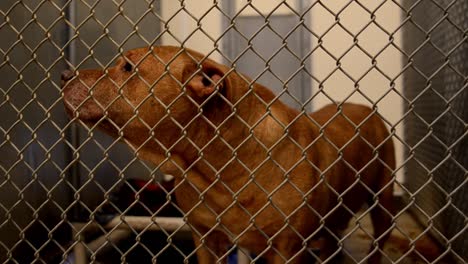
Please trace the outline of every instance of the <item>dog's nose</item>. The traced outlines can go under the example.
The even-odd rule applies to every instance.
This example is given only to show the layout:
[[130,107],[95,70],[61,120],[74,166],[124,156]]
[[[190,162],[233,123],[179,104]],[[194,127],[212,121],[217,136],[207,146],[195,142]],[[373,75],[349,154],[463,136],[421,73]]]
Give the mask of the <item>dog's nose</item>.
[[73,71],[68,70],[64,70],[63,72],[62,70],[61,77],[62,81],[68,81],[74,77],[74,75]]

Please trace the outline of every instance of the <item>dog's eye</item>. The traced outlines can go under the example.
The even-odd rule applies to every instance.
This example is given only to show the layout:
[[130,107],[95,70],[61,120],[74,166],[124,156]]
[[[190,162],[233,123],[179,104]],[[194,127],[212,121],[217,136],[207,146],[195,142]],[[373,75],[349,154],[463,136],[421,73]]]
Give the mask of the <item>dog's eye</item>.
[[127,61],[123,67],[123,70],[127,72],[131,72],[133,69],[133,67],[131,63],[128,62]]
[[210,86],[211,84],[211,82],[207,77],[203,76],[202,81],[203,85],[206,86]]

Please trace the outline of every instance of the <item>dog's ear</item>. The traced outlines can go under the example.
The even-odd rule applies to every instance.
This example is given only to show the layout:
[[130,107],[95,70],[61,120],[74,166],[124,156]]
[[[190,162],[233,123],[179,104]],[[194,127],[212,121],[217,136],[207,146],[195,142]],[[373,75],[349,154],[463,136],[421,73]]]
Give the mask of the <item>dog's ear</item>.
[[224,89],[227,83],[227,78],[223,75],[225,75],[225,71],[223,70],[222,66],[210,60],[207,60],[200,64],[195,64],[189,65],[184,69],[182,81],[186,86],[189,89],[196,95],[201,98],[205,97],[211,94],[217,90],[221,90]]

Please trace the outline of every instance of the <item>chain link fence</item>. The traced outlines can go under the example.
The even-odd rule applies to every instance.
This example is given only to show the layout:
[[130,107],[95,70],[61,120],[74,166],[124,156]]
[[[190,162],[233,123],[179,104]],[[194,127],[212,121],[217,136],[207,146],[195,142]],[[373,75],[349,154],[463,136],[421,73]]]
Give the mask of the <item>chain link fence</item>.
[[[382,254],[382,263],[468,263],[467,149],[468,53],[468,3],[462,0],[338,1],[288,0],[262,1],[38,0],[1,0],[0,6],[0,263],[196,263],[200,250],[216,256],[208,242],[213,237],[229,236],[230,244],[225,246],[221,238],[213,240],[226,248],[213,260],[222,263],[264,263],[270,254],[278,255],[277,263],[295,263],[292,257],[282,255],[275,243],[276,236],[287,229],[298,235],[297,226],[316,221],[319,225],[302,238],[300,251],[310,258],[309,262],[332,262],[339,252],[343,263],[362,263],[372,259],[368,248],[389,235],[386,248],[375,249]],[[240,78],[250,87],[248,94],[261,99],[263,95],[255,95],[254,82],[266,85],[275,95],[261,104],[267,111],[258,122],[243,121],[237,108],[243,106],[222,93],[223,103],[230,107],[228,118],[212,125],[217,136],[194,149],[196,158],[192,164],[176,165],[179,174],[170,175],[164,168],[176,154],[174,147],[165,148],[162,162],[142,161],[140,146],[128,147],[125,127],[131,124],[117,125],[119,135],[112,137],[80,121],[76,110],[68,118],[64,105],[63,82],[78,79],[85,68],[102,70],[101,80],[111,79],[114,65],[123,64],[140,81],[156,78],[146,86],[154,95],[168,77],[178,81],[182,92],[173,103],[163,104],[164,98],[148,96],[165,106],[164,118],[172,118],[175,101],[188,99],[199,111],[184,126],[188,127],[209,115],[203,111],[208,103],[193,100],[188,87],[196,75],[184,82],[173,73],[179,59],[187,54],[183,50],[166,60],[152,48],[139,60],[128,65],[121,61],[129,49],[158,46],[169,45],[196,50],[204,55],[191,55],[200,71],[208,57],[226,66],[224,76],[209,71],[207,77],[222,82],[228,76],[243,72],[247,77]],[[383,146],[366,143],[376,156],[361,168],[353,170],[353,186],[359,185],[373,196],[368,208],[349,208],[343,201],[352,188],[332,197],[338,203],[316,219],[303,219],[296,224],[293,215],[305,207],[313,211],[328,198],[312,198],[315,186],[305,190],[295,185],[294,171],[306,163],[315,168],[316,178],[324,180],[328,170],[318,170],[317,162],[305,154],[324,139],[335,119],[350,120],[343,112],[343,102],[365,104],[383,121],[390,134],[383,142],[394,142],[396,166],[384,165],[391,173],[391,180],[379,190],[372,190],[359,179],[371,161],[384,163],[378,155]],[[383,208],[378,197],[388,187],[394,187],[395,211],[383,209],[391,218],[391,227],[375,238],[369,218],[372,210]],[[228,216],[231,208],[242,207],[239,194],[252,186],[269,201],[254,211]],[[313,205],[302,204],[285,214],[273,200],[285,185],[304,199],[316,199]],[[317,138],[305,147],[293,136],[295,123],[304,118],[319,127]],[[229,119],[240,120],[249,132],[245,138],[239,138],[237,148],[222,137],[222,126]],[[195,187],[189,172],[201,163],[214,177],[192,196],[184,198],[184,191]],[[259,144],[266,158],[256,169],[241,158],[242,145]],[[255,225],[266,208],[283,217],[282,226],[272,233]],[[350,224],[340,237],[327,228],[327,217],[344,211],[351,216]],[[199,206],[205,206],[215,221],[210,232],[198,230],[191,218]],[[279,148],[287,142],[303,154],[291,165],[285,166],[283,161],[275,159],[275,148]],[[263,165],[274,167],[282,181],[271,189],[266,182],[254,180]],[[250,180],[235,188],[223,181],[224,173],[233,163],[238,165],[240,175]],[[225,142],[231,155],[219,155],[222,164],[207,158],[206,153],[215,140]],[[160,78],[146,76],[144,62],[148,57],[163,65],[164,71]],[[321,252],[327,251],[320,238],[326,231],[332,236],[337,249],[330,258],[320,259]],[[274,110],[279,99],[296,111],[296,117],[287,122]],[[252,230],[257,230],[267,243],[245,246],[240,240]],[[208,195],[220,188],[224,190],[216,199],[232,201],[225,208],[214,208],[208,204]],[[322,122],[319,115],[309,114],[331,103],[338,106],[338,112]],[[342,162],[342,152],[359,134],[363,124],[352,124],[357,136],[335,148],[336,158],[331,164]],[[259,131],[273,131],[279,125],[283,133],[267,145],[258,138]],[[227,216],[235,222],[249,222],[248,229],[237,232],[222,224]],[[120,92],[118,97],[133,105],[122,90],[130,81],[114,84]],[[137,105],[130,120],[145,122],[139,115],[144,108]],[[181,133],[176,142],[190,139],[190,135]],[[98,92],[99,80],[87,87]],[[189,199],[191,206],[180,204]],[[355,155],[365,155],[361,148]]]

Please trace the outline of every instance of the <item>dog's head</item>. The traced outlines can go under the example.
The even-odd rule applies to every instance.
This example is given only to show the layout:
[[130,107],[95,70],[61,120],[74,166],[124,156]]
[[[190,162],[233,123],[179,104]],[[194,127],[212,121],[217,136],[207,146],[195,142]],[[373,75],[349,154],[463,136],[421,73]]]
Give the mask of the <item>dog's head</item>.
[[117,60],[115,66],[107,69],[84,70],[74,73],[68,70],[62,73],[64,103],[69,116],[79,120],[89,126],[96,126],[113,135],[120,135],[131,140],[138,145],[150,135],[157,135],[162,131],[175,131],[180,130],[198,114],[203,105],[218,93],[230,86],[229,76],[227,76],[228,68],[213,61],[193,51],[172,47],[154,47],[130,50]]

